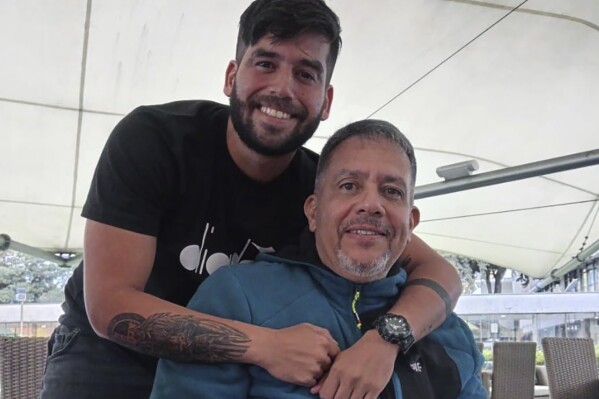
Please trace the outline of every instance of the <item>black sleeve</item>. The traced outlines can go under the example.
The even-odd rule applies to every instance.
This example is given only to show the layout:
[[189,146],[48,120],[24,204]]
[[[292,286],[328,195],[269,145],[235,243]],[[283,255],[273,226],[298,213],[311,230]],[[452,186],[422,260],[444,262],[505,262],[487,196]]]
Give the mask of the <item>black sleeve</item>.
[[106,224],[148,235],[157,236],[162,219],[175,200],[178,177],[177,162],[173,152],[173,146],[171,133],[155,114],[145,107],[140,107],[128,115],[116,125],[107,142],[100,157],[82,213],[83,217]]

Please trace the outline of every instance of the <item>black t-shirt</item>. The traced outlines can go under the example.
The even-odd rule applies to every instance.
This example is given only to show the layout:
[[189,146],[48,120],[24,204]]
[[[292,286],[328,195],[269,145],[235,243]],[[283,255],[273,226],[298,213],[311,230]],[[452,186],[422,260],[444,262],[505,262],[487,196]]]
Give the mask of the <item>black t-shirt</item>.
[[[157,246],[154,266],[144,291],[179,305],[185,305],[203,280],[221,265],[254,260],[258,252],[275,250],[295,240],[307,223],[302,209],[305,198],[312,193],[318,155],[306,149],[298,151],[287,170],[273,181],[264,184],[254,181],[241,172],[230,157],[226,145],[226,129],[229,113],[227,106],[207,101],[182,101],[162,105],[140,107],[127,116],[115,127],[101,155],[82,214],[86,218],[110,225],[157,237]],[[63,324],[91,331],[83,301],[82,265],[78,266],[66,287]]]

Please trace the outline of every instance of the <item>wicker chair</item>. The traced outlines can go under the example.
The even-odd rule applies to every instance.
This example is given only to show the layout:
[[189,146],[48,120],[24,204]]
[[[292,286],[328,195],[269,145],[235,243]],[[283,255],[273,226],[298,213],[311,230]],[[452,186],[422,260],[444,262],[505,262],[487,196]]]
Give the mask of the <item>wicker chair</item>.
[[38,398],[41,390],[41,385],[47,354],[47,338],[11,337],[0,337],[0,387],[2,399],[31,399]]
[[594,350],[593,340],[581,338],[543,338],[542,343],[545,359],[551,399],[582,399],[599,398],[599,381],[598,370]]
[[535,355],[537,346],[535,342],[495,342],[493,348],[493,369],[491,399],[532,399],[534,395],[535,373]]

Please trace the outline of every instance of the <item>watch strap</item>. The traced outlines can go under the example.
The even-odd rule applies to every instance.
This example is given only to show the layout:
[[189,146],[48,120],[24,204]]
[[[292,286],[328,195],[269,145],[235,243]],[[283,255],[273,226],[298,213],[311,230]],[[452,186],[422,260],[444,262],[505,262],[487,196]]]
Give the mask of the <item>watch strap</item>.
[[[391,313],[387,313],[380,316],[374,321],[373,326],[384,340],[388,342],[399,346],[400,351],[405,355],[415,342],[412,330],[404,316]],[[387,324],[391,319],[402,324],[403,326],[404,333],[400,334],[395,334],[387,330]]]

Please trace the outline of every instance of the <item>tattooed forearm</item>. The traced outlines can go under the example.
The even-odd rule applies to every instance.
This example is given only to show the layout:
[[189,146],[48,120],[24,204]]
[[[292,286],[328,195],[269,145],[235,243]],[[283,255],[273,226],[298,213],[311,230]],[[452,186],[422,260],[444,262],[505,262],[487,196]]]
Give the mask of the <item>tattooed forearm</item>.
[[246,351],[250,342],[249,337],[241,332],[224,324],[212,320],[202,319],[187,315],[180,315],[169,313],[158,313],[145,318],[138,314],[132,313],[122,313],[113,318],[108,327],[108,337],[118,343],[140,352],[162,358],[186,362],[216,362],[237,361]]

